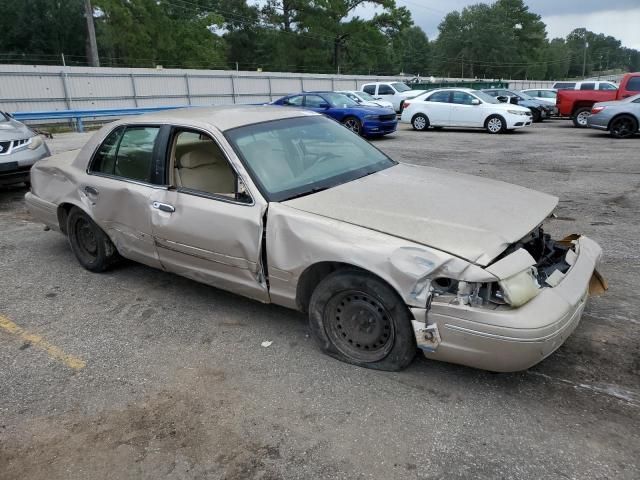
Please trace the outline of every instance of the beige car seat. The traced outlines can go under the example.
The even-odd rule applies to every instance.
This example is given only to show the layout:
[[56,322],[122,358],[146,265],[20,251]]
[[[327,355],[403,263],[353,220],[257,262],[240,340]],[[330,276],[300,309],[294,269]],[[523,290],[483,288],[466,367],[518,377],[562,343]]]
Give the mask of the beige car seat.
[[184,153],[177,159],[174,171],[176,186],[211,193],[228,195],[235,193],[235,174],[220,151],[213,143],[208,144],[204,143]]

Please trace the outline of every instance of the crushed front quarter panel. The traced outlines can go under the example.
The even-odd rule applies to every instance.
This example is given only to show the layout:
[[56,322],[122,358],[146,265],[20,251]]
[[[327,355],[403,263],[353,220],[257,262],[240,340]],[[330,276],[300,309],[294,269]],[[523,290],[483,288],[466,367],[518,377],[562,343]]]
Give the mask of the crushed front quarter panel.
[[337,220],[301,211],[283,204],[275,203],[269,205],[266,239],[271,298],[273,302],[296,309],[296,293],[298,280],[306,269],[320,262],[338,262],[364,269],[378,276],[388,283],[403,299],[409,306],[426,307],[432,279],[441,277],[479,282],[496,281],[495,277],[467,261],[435,249]]

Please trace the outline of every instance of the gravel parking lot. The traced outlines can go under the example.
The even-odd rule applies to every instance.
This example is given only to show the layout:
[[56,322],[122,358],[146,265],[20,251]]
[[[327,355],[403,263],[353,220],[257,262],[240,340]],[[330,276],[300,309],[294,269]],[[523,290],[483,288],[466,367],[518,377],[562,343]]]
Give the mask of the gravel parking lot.
[[[556,353],[529,371],[512,374],[494,374],[418,358],[400,374],[371,371],[344,364],[321,354],[310,337],[304,315],[281,308],[268,306],[130,262],[102,275],[84,271],[73,256],[64,237],[32,222],[23,202],[24,188],[0,189],[0,275],[0,437],[0,479],[168,478],[173,479],[304,479],[315,478],[374,479],[499,478],[512,479],[605,478],[636,479],[640,477],[640,167],[640,137],[618,142],[599,132],[572,128],[569,121],[554,120],[511,134],[493,136],[476,130],[413,132],[405,125],[394,135],[374,143],[398,160],[493,178],[534,188],[561,197],[557,218],[548,224],[552,234],[585,233],[600,243],[606,254],[601,270],[611,285],[605,296],[592,299],[577,330]],[[56,153],[83,145],[88,134],[62,134],[48,142]]]

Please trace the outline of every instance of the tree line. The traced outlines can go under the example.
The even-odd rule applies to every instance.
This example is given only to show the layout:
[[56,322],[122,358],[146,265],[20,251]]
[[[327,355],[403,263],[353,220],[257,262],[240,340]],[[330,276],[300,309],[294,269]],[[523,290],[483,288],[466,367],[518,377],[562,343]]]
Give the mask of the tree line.
[[[618,39],[579,28],[564,38],[549,39],[541,17],[528,9],[523,0],[498,0],[490,5],[481,3],[448,13],[440,23],[438,37],[430,40],[422,29],[414,23],[410,11],[393,0],[268,0],[260,5],[241,0],[92,0],[101,66],[230,69],[323,73],[411,75],[457,77],[555,79],[583,76],[603,71],[640,71],[640,51],[623,47]],[[60,64],[75,65],[87,65],[87,39],[83,0],[0,0],[0,63]],[[378,6],[372,18],[366,19],[353,15],[360,5]]]

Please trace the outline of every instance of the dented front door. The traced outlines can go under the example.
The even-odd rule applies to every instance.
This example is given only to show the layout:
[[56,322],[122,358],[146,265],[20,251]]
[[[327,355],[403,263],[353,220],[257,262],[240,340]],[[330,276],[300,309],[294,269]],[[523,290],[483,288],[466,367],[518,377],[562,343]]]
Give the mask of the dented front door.
[[165,269],[189,278],[265,302],[269,299],[261,264],[262,220],[265,206],[257,204],[249,204],[201,196],[170,189],[155,191],[148,205],[157,253]]

